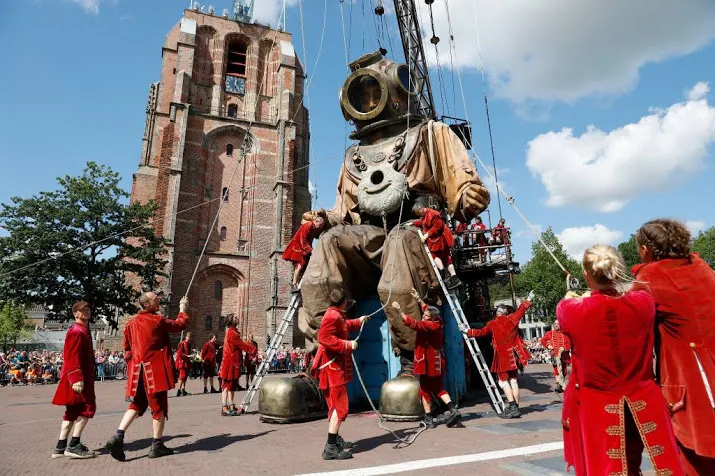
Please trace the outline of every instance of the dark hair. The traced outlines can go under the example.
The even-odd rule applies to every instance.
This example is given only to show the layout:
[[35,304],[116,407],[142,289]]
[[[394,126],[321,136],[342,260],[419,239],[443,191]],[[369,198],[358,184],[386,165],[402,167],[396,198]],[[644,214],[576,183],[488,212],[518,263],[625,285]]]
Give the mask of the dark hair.
[[638,244],[646,246],[651,252],[655,261],[659,261],[665,259],[690,259],[691,255],[690,243],[691,239],[691,235],[687,227],[678,221],[670,219],[655,219],[644,224],[637,232],[636,237]]
[[438,307],[434,306],[427,306],[426,311],[429,312],[432,317],[440,317],[440,311]]
[[72,306],[72,310],[71,308],[73,314],[76,312],[83,310],[89,307],[89,303],[85,301],[78,301]]
[[330,298],[330,302],[334,305],[341,305],[345,302],[346,298],[344,293],[342,289],[336,288],[331,291],[329,297]]

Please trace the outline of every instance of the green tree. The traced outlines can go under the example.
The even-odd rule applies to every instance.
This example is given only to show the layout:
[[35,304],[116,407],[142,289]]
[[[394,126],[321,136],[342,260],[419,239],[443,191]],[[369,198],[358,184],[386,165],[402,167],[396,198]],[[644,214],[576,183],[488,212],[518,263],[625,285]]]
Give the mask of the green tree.
[[[139,277],[142,289],[155,288],[159,276],[165,276],[164,239],[155,235],[150,221],[155,209],[155,204],[126,203],[129,195],[119,187],[120,176],[108,167],[89,161],[80,177],[58,177],[59,188],[55,191],[43,192],[30,198],[13,197],[10,204],[3,204],[0,213],[0,225],[10,236],[0,237],[0,301],[11,300],[23,305],[40,304],[49,309],[53,317],[69,319],[72,303],[80,299],[88,301],[92,307],[94,316],[114,316],[115,305],[123,312],[132,312],[135,299],[139,291],[132,288],[125,278],[129,272]],[[48,260],[39,265],[34,264],[44,260]]]
[[627,269],[630,270],[634,266],[640,262],[640,258],[638,254],[636,239],[636,235],[632,233],[629,240],[619,244],[617,247],[619,251],[620,251],[624,258]]
[[26,337],[30,334],[25,328],[25,320],[29,317],[24,307],[12,302],[6,302],[0,309],[0,344],[5,352],[9,346],[14,346],[19,339]]
[[715,267],[715,227],[712,227],[702,232],[693,240],[692,247],[692,251],[700,253],[700,255],[711,267]]
[[[529,291],[533,290],[535,294],[534,306],[536,307],[537,313],[545,317],[548,322],[554,321],[556,304],[563,298],[566,292],[566,276],[550,254],[539,241],[532,244],[532,256],[530,260],[524,267],[520,274],[516,276],[516,287],[518,296],[526,296]],[[544,242],[573,277],[583,281],[580,265],[573,259],[569,257],[550,227],[540,235]]]

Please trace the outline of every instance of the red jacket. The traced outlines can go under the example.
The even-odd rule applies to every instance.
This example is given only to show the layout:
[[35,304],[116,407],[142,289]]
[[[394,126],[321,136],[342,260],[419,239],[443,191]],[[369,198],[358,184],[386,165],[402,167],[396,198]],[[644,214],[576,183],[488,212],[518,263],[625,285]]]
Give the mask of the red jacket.
[[423,217],[413,222],[414,226],[420,227],[423,233],[428,237],[426,242],[431,252],[441,251],[452,247],[454,243],[452,235],[449,229],[445,225],[440,213],[432,209],[427,208]]
[[152,314],[147,311],[142,310],[127,322],[124,333],[124,345],[125,359],[127,363],[127,380],[126,397],[131,400],[136,394],[141,373],[143,377],[146,394],[154,394],[173,389],[175,385],[174,367],[169,334],[174,333],[179,333],[187,327],[188,316],[181,312],[175,321],[158,314]]
[[565,458],[568,464],[576,465],[576,474],[596,475],[625,474],[626,442],[628,438],[624,419],[625,405],[629,407],[654,468],[675,476],[684,475],[667,408],[653,375],[653,359],[655,303],[647,292],[635,290],[615,299],[594,290],[591,297],[563,300],[558,304],[556,313],[561,328],[571,339],[576,366],[567,387],[562,419],[565,429],[564,438],[573,439],[565,445]]
[[178,369],[188,369],[191,367],[189,359],[189,354],[190,352],[189,345],[186,340],[182,340],[179,344],[177,348],[176,357],[176,364]]
[[347,384],[352,378],[353,367],[351,358],[352,348],[349,338],[349,332],[356,331],[360,328],[360,319],[354,319],[346,320],[342,311],[334,307],[329,307],[323,316],[318,333],[318,340],[319,346],[311,370],[311,375],[319,381],[319,388],[324,390],[328,388]]
[[242,357],[242,351],[244,351],[252,356],[256,354],[257,350],[254,346],[240,339],[240,334],[235,327],[228,327],[224,338],[223,357],[219,373],[219,377],[224,380],[237,380],[241,377]]
[[284,260],[305,265],[307,261],[307,258],[311,253],[313,249],[311,245],[315,228],[313,222],[310,221],[303,224],[292,238],[286,247],[282,256]]
[[455,231],[458,233],[461,233],[467,231],[468,228],[466,224],[460,222],[456,227]]
[[[94,354],[90,331],[88,327],[75,323],[67,332],[65,339],[63,351],[63,364],[61,370],[60,380],[53,399],[52,403],[56,405],[72,405],[82,403],[90,403],[95,401],[94,381],[95,377],[95,365]],[[71,386],[78,381],[84,381],[84,389],[82,393],[76,394]]]
[[211,341],[207,341],[202,348],[201,353],[201,358],[204,363],[214,363],[215,365],[216,359],[216,354],[217,356],[216,348],[215,344]]
[[634,267],[637,288],[646,288],[653,296],[656,304],[656,322],[659,340],[657,351],[658,376],[662,392],[671,411],[675,434],[680,443],[700,455],[715,458],[715,404],[708,395],[706,384],[715,399],[715,318],[712,313],[715,308],[715,273],[699,256],[694,254],[690,264],[685,260],[668,259]]
[[549,330],[540,341],[542,346],[547,349],[551,346],[550,352],[553,357],[557,357],[561,347],[565,350],[561,355],[562,360],[568,361],[569,356],[569,352],[571,349],[571,339],[561,331]]
[[523,368],[527,365],[530,355],[521,337],[518,332],[519,323],[531,305],[531,301],[524,301],[515,312],[506,316],[502,316],[488,322],[484,328],[480,329],[468,329],[468,337],[480,337],[492,334],[492,345],[494,349],[494,356],[491,368],[492,372],[501,373],[518,369],[517,360]]
[[416,331],[416,342],[414,352],[414,375],[425,375],[431,377],[440,377],[443,373],[443,359],[442,355],[443,339],[443,323],[440,317],[427,321],[422,320],[418,321],[408,315],[404,322],[406,326]]

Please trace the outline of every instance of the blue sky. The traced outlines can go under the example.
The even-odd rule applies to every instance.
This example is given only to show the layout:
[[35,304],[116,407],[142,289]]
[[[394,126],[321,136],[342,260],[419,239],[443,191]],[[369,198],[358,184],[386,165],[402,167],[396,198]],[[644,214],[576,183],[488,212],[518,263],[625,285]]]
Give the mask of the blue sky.
[[[500,178],[530,221],[542,227],[552,226],[574,254],[596,241],[620,242],[645,221],[656,216],[671,216],[689,221],[694,230],[715,225],[712,143],[715,139],[715,109],[709,87],[715,85],[715,3],[695,0],[668,2],[658,0],[586,1],[574,6],[562,0],[543,2],[539,8],[512,1],[448,0],[457,51],[453,67],[460,68],[477,151],[485,162],[491,163],[479,66],[484,66]],[[0,33],[4,74],[0,75],[3,111],[0,117],[0,202],[54,188],[57,175],[79,174],[87,160],[108,164],[121,174],[127,191],[138,163],[148,86],[159,79],[162,40],[176,22],[189,2],[162,0],[30,0],[0,4]],[[286,29],[292,32],[297,53],[308,64],[313,167],[311,178],[318,190],[317,206],[331,207],[345,140],[345,127],[336,96],[346,74],[340,1],[303,0],[303,29],[298,0],[287,1]],[[345,28],[350,34],[349,60],[378,48],[372,12],[375,0],[345,1],[342,5]],[[444,0],[436,1],[434,14],[447,92],[447,106],[454,115],[465,117],[460,92],[452,102],[452,66],[449,61],[449,32]],[[533,237],[512,209],[502,200],[504,215],[514,229],[517,258],[526,261]],[[274,24],[283,0],[258,0],[257,16]],[[385,38],[390,57],[402,60],[394,16],[387,14],[394,52]],[[214,0],[217,12],[230,7],[230,0]],[[496,196],[490,208],[493,220],[498,214]],[[322,48],[320,43],[325,11],[327,18]],[[301,29],[306,30],[305,52]]]

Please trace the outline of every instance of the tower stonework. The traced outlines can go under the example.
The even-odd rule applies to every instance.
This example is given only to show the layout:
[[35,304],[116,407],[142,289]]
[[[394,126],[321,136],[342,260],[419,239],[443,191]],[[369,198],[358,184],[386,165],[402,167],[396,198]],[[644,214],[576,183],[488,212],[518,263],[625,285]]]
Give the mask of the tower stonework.
[[[188,295],[191,333],[198,348],[214,333],[223,340],[225,317],[231,314],[240,316],[239,330],[245,339],[252,335],[262,348],[280,322],[289,300],[292,266],[279,259],[283,249],[300,224],[300,215],[311,208],[311,198],[308,189],[308,111],[303,105],[304,70],[296,57],[290,33],[186,9],[183,18],[167,35],[162,50],[161,81],[151,84],[139,167],[133,178],[131,201],[156,201],[158,208],[154,220],[155,230],[170,241],[167,251],[168,275],[162,290],[170,301],[164,312],[173,317],[178,311],[178,301],[186,292],[203,247],[207,246]],[[283,342],[300,346],[302,342],[295,324],[286,335]]]

